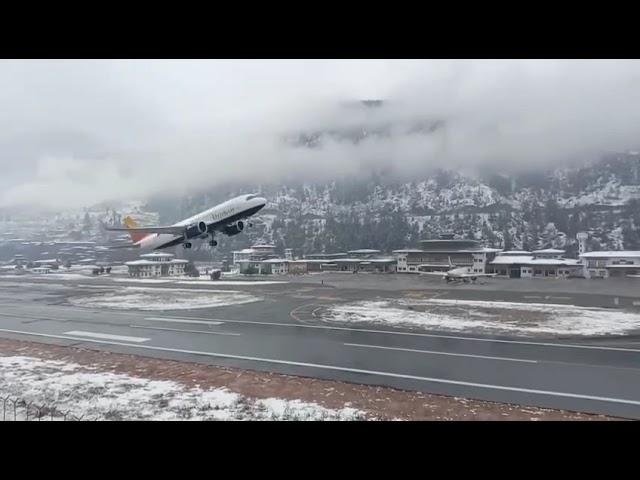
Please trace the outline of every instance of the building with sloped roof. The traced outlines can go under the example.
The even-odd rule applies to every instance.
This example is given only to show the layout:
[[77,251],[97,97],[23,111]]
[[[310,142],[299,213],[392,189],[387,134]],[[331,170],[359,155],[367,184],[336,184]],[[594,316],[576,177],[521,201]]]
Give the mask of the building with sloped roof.
[[397,270],[399,273],[444,272],[454,267],[468,267],[472,273],[485,273],[487,263],[491,262],[500,249],[484,247],[480,241],[469,239],[457,239],[451,234],[441,234],[438,239],[424,240],[420,241],[421,249],[408,249],[394,250],[393,254],[397,257]]
[[166,253],[155,252],[141,255],[139,260],[124,263],[128,267],[129,277],[143,278],[167,276],[180,276],[185,275],[185,269],[188,262],[187,260],[173,258],[174,255]]
[[532,278],[536,277],[555,278],[567,278],[573,276],[582,276],[582,265],[578,260],[563,258],[564,250],[552,249],[545,249],[531,252],[515,250],[502,252],[497,255],[489,264],[487,269],[489,273],[495,273],[501,276],[512,278]]
[[619,251],[598,251],[586,252],[579,255],[584,267],[584,276],[587,278],[599,278],[622,277],[640,274],[640,251],[621,250]]

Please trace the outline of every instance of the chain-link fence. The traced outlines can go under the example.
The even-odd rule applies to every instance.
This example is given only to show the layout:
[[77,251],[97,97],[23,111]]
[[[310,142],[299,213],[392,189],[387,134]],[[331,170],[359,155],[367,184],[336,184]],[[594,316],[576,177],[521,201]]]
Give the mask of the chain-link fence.
[[53,402],[40,403],[32,401],[28,401],[22,398],[15,397],[9,396],[0,397],[0,418],[4,421],[96,421],[101,419],[98,417],[89,417],[85,415],[76,415],[70,410],[62,410]]

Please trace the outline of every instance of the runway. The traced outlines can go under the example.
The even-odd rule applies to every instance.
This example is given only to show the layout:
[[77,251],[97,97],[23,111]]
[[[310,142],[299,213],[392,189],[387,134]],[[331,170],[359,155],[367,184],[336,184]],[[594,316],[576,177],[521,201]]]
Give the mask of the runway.
[[[579,411],[640,419],[640,340],[636,337],[593,339],[512,338],[365,325],[337,325],[324,322],[314,316],[319,306],[342,300],[375,296],[378,292],[333,288],[301,282],[283,286],[278,285],[243,287],[243,292],[259,292],[264,298],[259,302],[215,308],[160,312],[82,308],[64,304],[66,290],[40,290],[36,287],[1,287],[0,336],[49,343],[87,347],[116,352],[376,385],[477,399]],[[112,289],[109,285],[73,283],[73,294]],[[525,292],[518,295],[521,300],[531,295]],[[585,299],[593,302],[593,295],[584,294]],[[530,301],[544,301],[540,294]]]

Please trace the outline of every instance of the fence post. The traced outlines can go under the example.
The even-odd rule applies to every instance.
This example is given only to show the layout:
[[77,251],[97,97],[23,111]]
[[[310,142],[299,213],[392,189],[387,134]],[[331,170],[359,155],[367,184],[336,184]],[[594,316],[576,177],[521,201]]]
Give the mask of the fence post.
[[29,419],[29,411],[30,407],[33,403],[33,401],[32,401],[28,403],[27,402],[23,402],[26,404],[26,421],[30,420]]
[[10,396],[6,396],[8,397],[3,398],[3,421],[6,421],[6,404]]

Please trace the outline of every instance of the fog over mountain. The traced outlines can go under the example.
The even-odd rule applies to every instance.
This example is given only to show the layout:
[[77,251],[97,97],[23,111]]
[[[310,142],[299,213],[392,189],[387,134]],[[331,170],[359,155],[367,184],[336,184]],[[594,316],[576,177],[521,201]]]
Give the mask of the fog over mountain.
[[[401,178],[423,179],[440,166],[462,172],[514,172],[588,161],[610,151],[635,150],[640,142],[640,65],[639,61],[579,60],[239,60],[11,61],[0,63],[0,165],[5,173],[0,180],[0,207],[32,206],[58,208],[163,194],[179,195],[225,188],[231,184],[278,183],[294,181],[328,181],[383,171]],[[382,104],[361,104],[359,100],[383,100]]]

